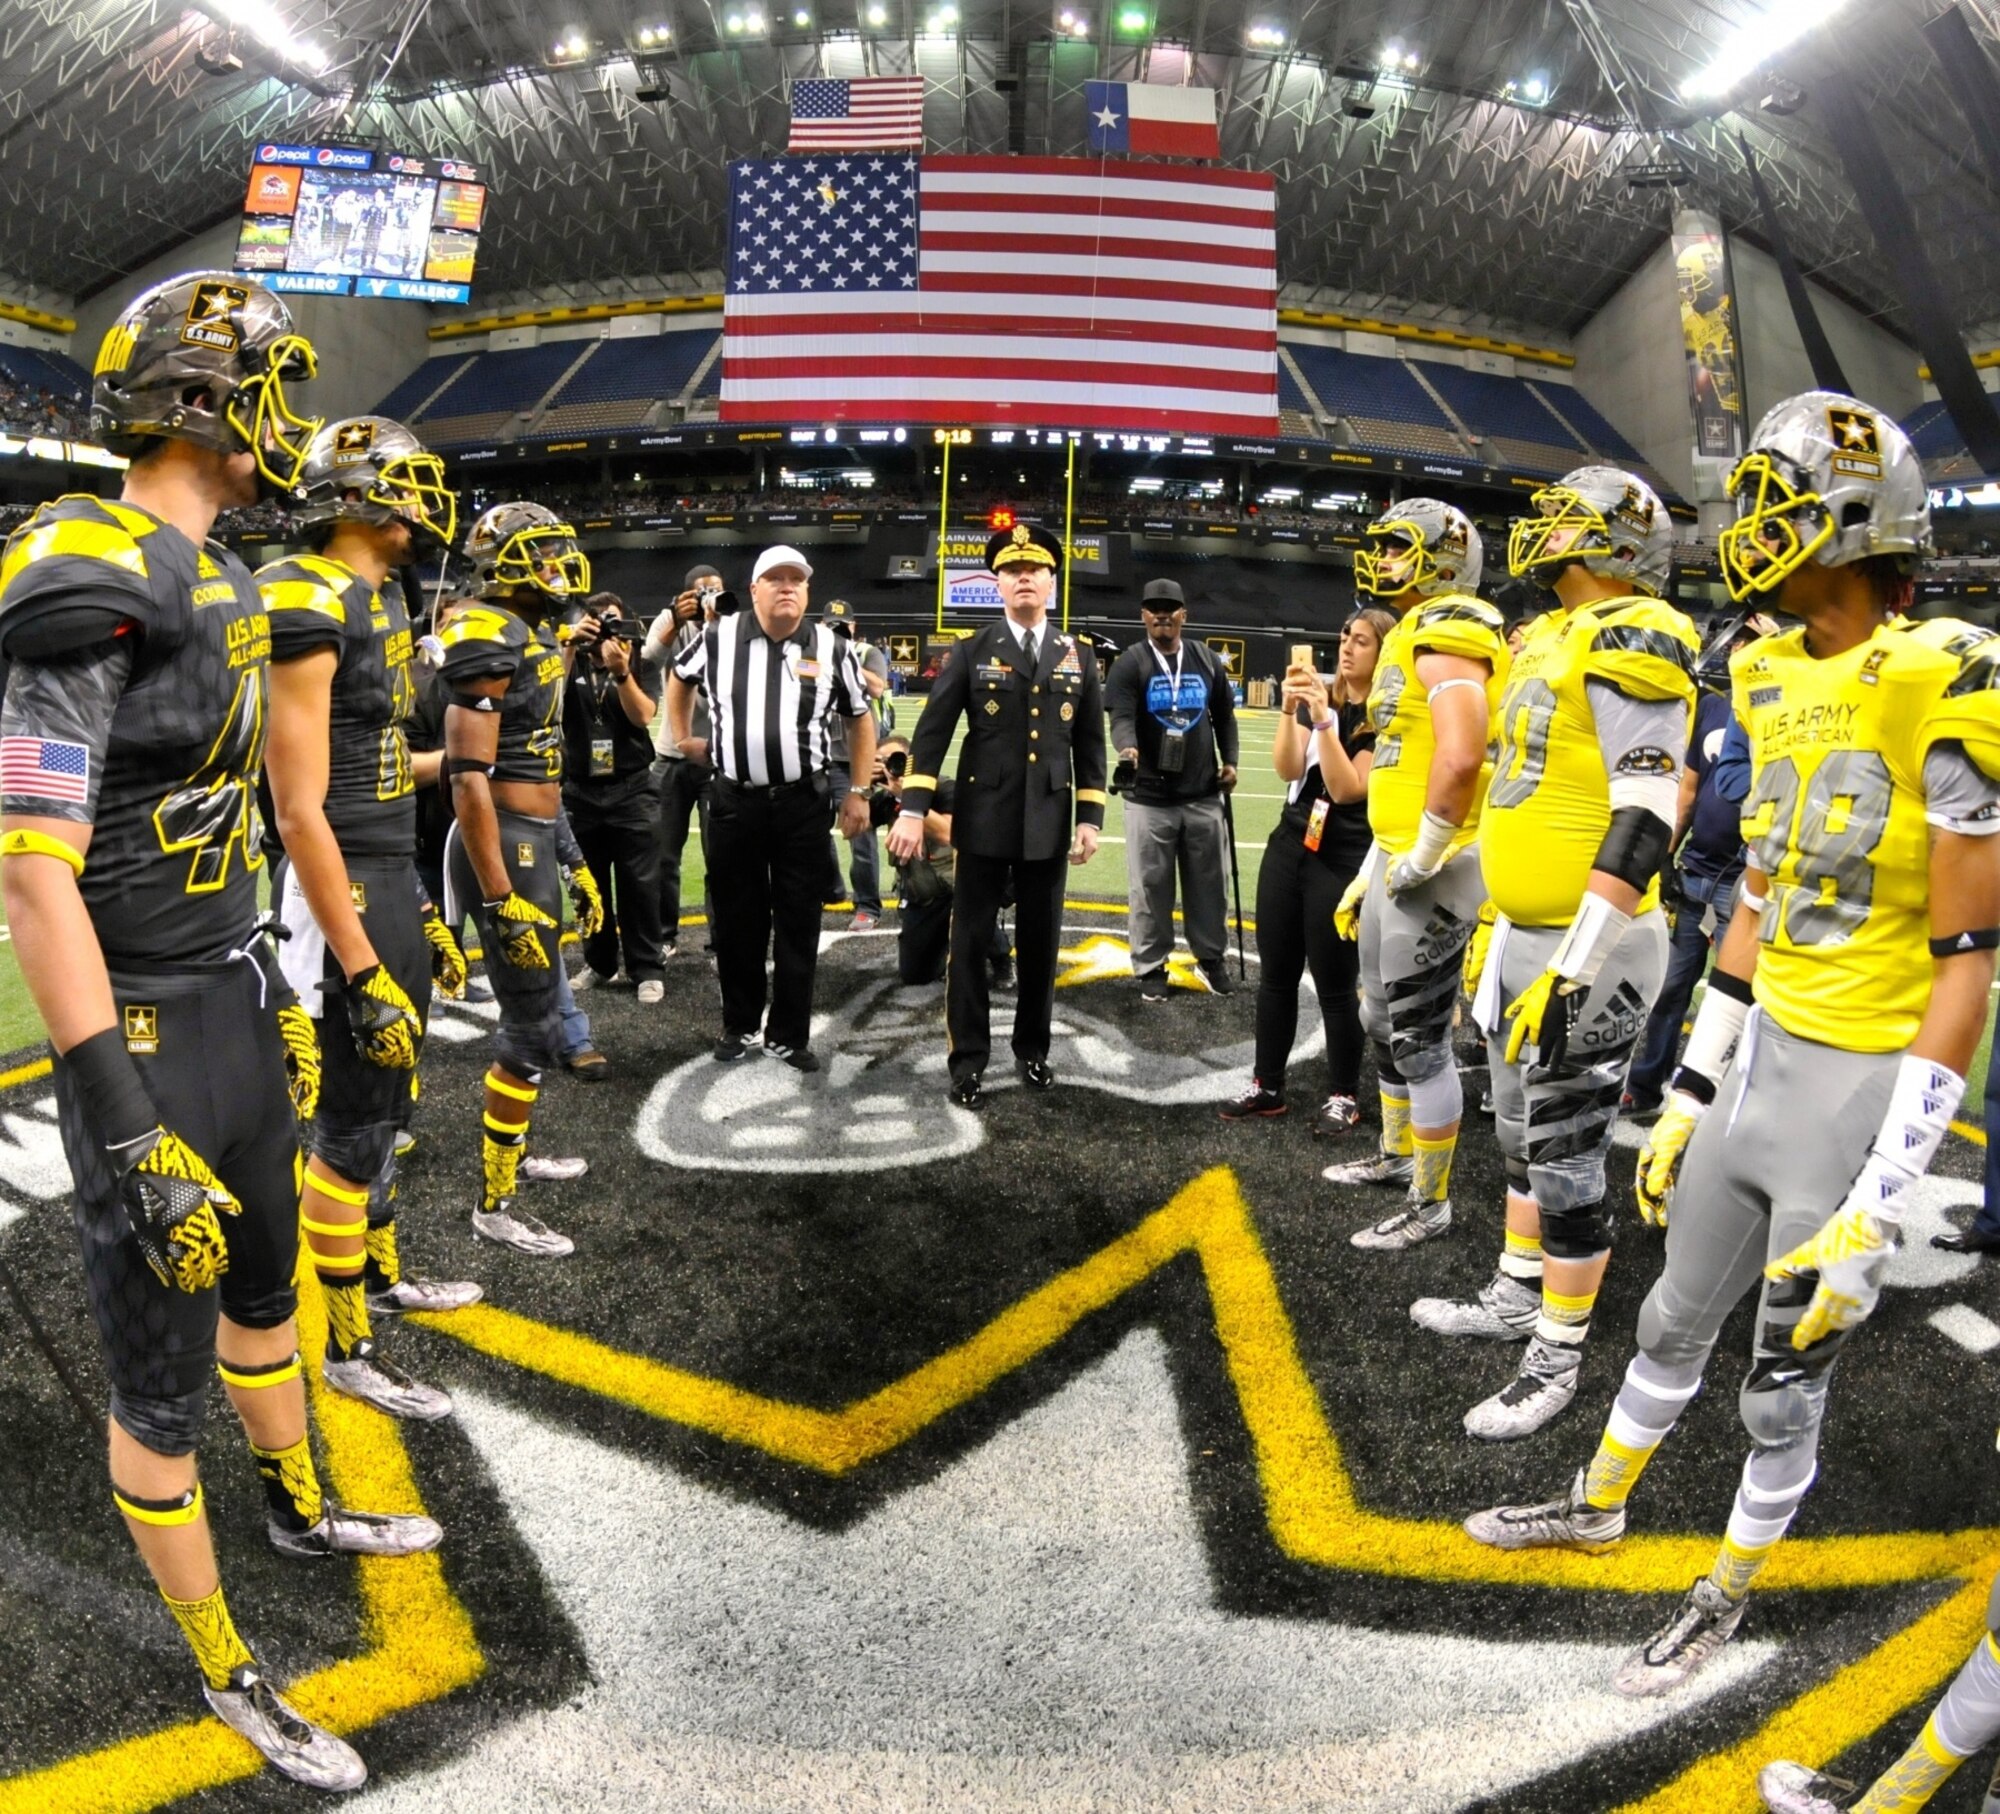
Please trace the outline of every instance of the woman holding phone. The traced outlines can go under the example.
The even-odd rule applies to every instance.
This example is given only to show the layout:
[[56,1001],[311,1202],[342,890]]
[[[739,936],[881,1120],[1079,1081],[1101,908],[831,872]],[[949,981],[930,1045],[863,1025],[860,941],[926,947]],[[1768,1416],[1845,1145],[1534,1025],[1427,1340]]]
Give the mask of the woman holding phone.
[[1333,687],[1316,670],[1310,645],[1294,645],[1283,683],[1273,754],[1275,769],[1288,786],[1286,806],[1263,855],[1256,896],[1260,972],[1256,1016],[1255,1072],[1246,1091],[1220,1109],[1225,1121],[1275,1117],[1287,1113],[1287,1066],[1296,1034],[1301,976],[1310,968],[1326,1033],[1329,1091],[1313,1122],[1313,1133],[1337,1138],[1356,1126],[1363,1039],[1358,1002],[1358,947],[1335,933],[1333,912],[1371,844],[1366,799],[1374,733],[1367,720],[1366,703],[1383,639],[1396,623],[1392,613],[1373,606],[1356,612],[1343,627]]

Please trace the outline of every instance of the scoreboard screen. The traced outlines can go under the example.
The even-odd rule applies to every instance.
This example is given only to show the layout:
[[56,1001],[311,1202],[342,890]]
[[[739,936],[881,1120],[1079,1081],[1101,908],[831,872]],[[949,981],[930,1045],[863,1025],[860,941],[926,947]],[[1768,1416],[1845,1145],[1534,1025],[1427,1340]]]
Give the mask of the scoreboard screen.
[[468,301],[488,193],[476,167],[460,161],[386,153],[365,147],[270,144],[258,146],[247,186],[234,266],[275,290],[451,303]]

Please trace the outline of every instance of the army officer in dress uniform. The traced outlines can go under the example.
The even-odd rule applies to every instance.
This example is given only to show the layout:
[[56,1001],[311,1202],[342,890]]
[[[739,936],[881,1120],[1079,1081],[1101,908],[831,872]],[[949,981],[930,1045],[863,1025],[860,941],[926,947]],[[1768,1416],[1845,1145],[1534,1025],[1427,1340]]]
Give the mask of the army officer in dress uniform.
[[1090,649],[1046,621],[1060,555],[1058,541],[1042,528],[1023,523],[990,539],[985,557],[999,584],[1005,615],[956,648],[935,683],[917,726],[897,822],[888,834],[891,855],[904,862],[922,849],[923,820],[959,715],[968,725],[959,760],[952,839],[957,854],[947,987],[952,1102],[971,1109],[983,1106],[982,1077],[990,1052],[987,954],[1010,872],[1016,905],[1017,993],[1012,1046],[1020,1079],[1033,1090],[1048,1090],[1054,1078],[1047,1062],[1065,860],[1082,865],[1095,853],[1106,807],[1106,757],[1099,667]]

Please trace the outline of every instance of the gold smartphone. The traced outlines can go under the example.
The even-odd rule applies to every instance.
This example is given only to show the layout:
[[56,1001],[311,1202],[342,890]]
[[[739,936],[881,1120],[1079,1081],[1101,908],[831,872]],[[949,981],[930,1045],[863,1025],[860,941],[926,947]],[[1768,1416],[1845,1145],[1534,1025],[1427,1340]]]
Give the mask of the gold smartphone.
[[1314,652],[1311,644],[1296,644],[1290,646],[1289,659],[1290,665],[1297,668],[1303,668],[1309,671],[1315,671]]

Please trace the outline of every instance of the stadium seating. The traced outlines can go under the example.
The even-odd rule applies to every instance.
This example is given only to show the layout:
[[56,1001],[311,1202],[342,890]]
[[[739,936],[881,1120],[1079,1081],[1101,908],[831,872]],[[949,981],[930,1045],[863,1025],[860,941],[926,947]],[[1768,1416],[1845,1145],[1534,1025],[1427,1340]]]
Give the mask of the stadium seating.
[[428,444],[438,446],[498,439],[521,416],[533,411],[554,384],[586,348],[575,341],[477,354],[413,420]]
[[1558,413],[1587,448],[1614,464],[1633,466],[1642,459],[1637,451],[1596,409],[1581,393],[1572,387],[1550,384],[1544,388],[1531,380],[1524,380],[1553,412]]
[[1587,447],[1532,389],[1520,379],[1429,361],[1411,362],[1471,432],[1485,439],[1487,461],[1525,472],[1557,475],[1574,467]]
[[475,355],[463,351],[428,357],[393,388],[375,407],[375,413],[408,423],[421,405],[468,365]]
[[1402,360],[1353,354],[1337,349],[1301,343],[1287,347],[1327,413],[1343,422],[1352,445],[1364,451],[1394,454],[1434,455],[1459,461],[1469,455],[1444,413]]
[[538,432],[583,433],[641,426],[658,406],[677,398],[715,343],[717,335],[710,329],[674,332],[631,339],[606,339],[566,382],[536,423]]
[[89,377],[76,362],[60,352],[46,352],[15,345],[0,345],[0,377],[14,383],[47,390],[74,401],[87,399],[90,387]]

